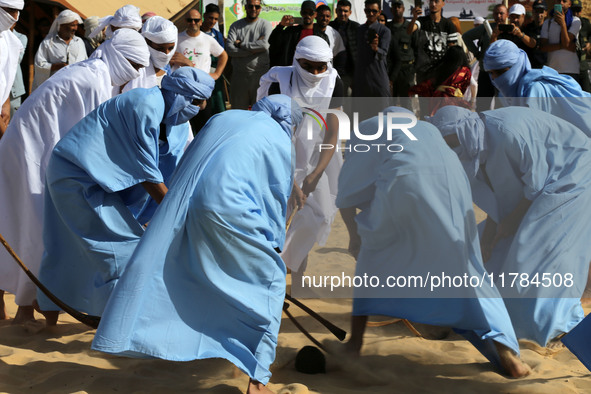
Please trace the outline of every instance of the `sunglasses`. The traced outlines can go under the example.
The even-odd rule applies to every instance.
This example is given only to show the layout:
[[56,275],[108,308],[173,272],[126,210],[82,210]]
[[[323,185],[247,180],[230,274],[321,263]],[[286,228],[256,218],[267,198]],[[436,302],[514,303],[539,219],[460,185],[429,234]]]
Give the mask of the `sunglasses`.
[[247,3],[246,8],[251,9],[257,9],[257,10],[262,8],[262,6],[260,5],[256,5],[248,4]]
[[186,18],[186,22],[189,23],[193,22],[193,23],[197,24],[197,23],[201,22],[201,18]]
[[364,9],[365,13],[375,14],[379,13],[379,10],[372,9],[368,9],[366,8]]

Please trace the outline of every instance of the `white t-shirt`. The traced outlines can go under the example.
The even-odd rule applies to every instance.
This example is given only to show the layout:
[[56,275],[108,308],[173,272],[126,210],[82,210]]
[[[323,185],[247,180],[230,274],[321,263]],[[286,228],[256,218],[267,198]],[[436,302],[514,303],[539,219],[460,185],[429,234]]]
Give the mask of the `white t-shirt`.
[[346,49],[342,39],[339,32],[330,26],[327,26],[325,32],[329,39],[329,44],[334,56],[335,56],[342,51]]
[[[559,50],[548,52],[547,65],[560,73],[579,74],[580,70],[580,64],[576,52],[572,52],[565,49],[559,49]],[[548,44],[560,44],[561,27],[552,19],[547,19],[542,25],[540,37],[548,40]],[[567,32],[574,35],[575,39],[578,39],[578,34],[581,28],[581,20],[577,17],[573,17],[573,21]]]
[[188,36],[186,32],[179,33],[177,49],[175,50],[191,60],[193,66],[208,73],[210,72],[211,64],[211,59],[210,55],[217,57],[223,53],[224,49],[214,38],[206,34],[201,33],[195,37]]

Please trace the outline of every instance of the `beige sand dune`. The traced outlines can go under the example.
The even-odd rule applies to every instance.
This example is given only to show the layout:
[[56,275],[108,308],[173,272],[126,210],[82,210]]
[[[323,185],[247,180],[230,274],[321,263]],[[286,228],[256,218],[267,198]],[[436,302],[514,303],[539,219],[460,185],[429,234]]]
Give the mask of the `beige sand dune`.
[[[418,339],[401,323],[367,329],[361,358],[351,363],[341,358],[328,360],[327,374],[307,375],[295,371],[293,362],[297,350],[310,343],[284,315],[277,356],[269,388],[282,394],[329,393],[428,393],[432,392],[475,393],[591,393],[591,374],[568,349],[550,351],[531,342],[521,341],[522,357],[532,368],[532,374],[526,378],[517,380],[504,377],[468,342],[454,334],[443,340]],[[159,360],[141,360],[116,357],[89,350],[94,331],[63,314],[56,329],[32,332],[41,327],[42,317],[38,326],[12,326],[9,321],[0,321],[0,392],[13,393],[183,393],[187,392],[228,394],[244,392],[249,379],[225,360],[204,360],[182,363]],[[331,268],[352,272],[353,260],[346,252],[348,238],[342,221],[337,219],[327,245],[315,248],[310,259],[310,270],[318,272]],[[348,331],[351,299],[305,299],[306,304],[336,324]],[[335,340],[330,333],[314,320],[294,306],[289,309],[318,340]],[[7,296],[8,313],[13,316],[16,311],[11,294]],[[388,320],[373,316],[370,320]]]

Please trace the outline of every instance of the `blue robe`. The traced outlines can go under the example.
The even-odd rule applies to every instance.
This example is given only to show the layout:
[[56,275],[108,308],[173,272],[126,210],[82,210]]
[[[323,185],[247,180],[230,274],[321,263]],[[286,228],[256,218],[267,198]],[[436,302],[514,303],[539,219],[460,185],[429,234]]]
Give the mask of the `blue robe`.
[[[392,141],[377,140],[378,143],[403,145],[404,151],[390,154],[384,147],[381,152],[353,153],[347,155],[339,180],[337,204],[340,208],[357,207],[363,210],[355,217],[362,244],[357,260],[356,275],[378,276],[382,285],[389,275],[402,276],[419,275],[426,279],[428,272],[439,275],[443,272],[451,276],[467,274],[482,277],[487,275],[482,262],[468,179],[455,153],[447,147],[437,128],[425,122],[419,122],[411,131],[418,140],[412,142],[401,132],[394,132]],[[384,287],[370,288],[359,287],[354,289],[353,315],[387,315],[433,325],[450,326],[470,340],[490,361],[500,367],[500,360],[493,341],[503,344],[519,355],[519,348],[509,316],[498,291],[492,287],[484,285],[480,288],[437,289],[433,294],[426,288],[409,287],[396,289]],[[366,134],[372,134],[377,128],[377,117],[361,123],[360,130]],[[351,144],[360,143],[357,139],[352,139]]]
[[[543,345],[561,333],[570,331],[584,316],[579,299],[585,287],[591,254],[589,239],[591,229],[591,141],[577,128],[557,117],[540,111],[516,107],[510,107],[481,113],[486,129],[487,156],[484,169],[492,187],[487,188],[489,202],[493,201],[497,224],[513,210],[523,197],[532,202],[515,235],[504,239],[495,246],[491,259],[486,264],[486,269],[496,274],[505,273],[505,286],[501,291],[518,337],[532,339]],[[540,281],[543,274],[560,275],[564,282],[564,275],[570,273],[573,277],[573,286],[544,286],[507,287],[509,273],[526,273],[531,279],[537,273]],[[474,194],[476,204],[480,206],[481,194]],[[477,174],[482,178],[483,170]]]
[[509,104],[525,106],[547,112],[566,120],[573,124],[591,138],[591,94],[582,90],[579,84],[569,76],[560,74],[551,68],[545,66],[541,69],[532,69],[525,73],[519,80],[517,86],[516,98],[508,98]]
[[[59,298],[74,308],[93,315],[101,315],[112,290],[144,231],[142,226],[134,217],[129,207],[143,205],[148,195],[141,182],[162,183],[162,176],[158,168],[158,137],[165,107],[164,100],[158,87],[149,89],[136,89],[105,102],[74,126],[71,130],[55,147],[47,171],[44,216],[44,232],[43,239],[45,250],[41,265],[39,279]],[[42,310],[60,310],[39,291],[38,300]]]
[[266,384],[270,377],[269,366],[274,359],[285,291],[286,267],[275,249],[282,249],[285,238],[285,220],[287,201],[292,186],[290,137],[271,117],[263,113],[234,110],[214,116],[187,149],[173,176],[168,194],[156,212],[110,299],[91,348],[100,351],[134,357],[155,357],[177,361],[211,358],[223,358],[229,360],[254,379]]

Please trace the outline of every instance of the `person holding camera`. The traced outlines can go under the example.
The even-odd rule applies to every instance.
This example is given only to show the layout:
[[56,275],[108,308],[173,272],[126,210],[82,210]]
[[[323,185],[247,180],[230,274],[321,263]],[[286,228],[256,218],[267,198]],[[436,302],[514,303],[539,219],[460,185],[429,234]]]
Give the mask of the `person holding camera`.
[[581,28],[581,21],[578,17],[574,16],[571,8],[571,0],[560,0],[560,3],[555,4],[554,8],[550,13],[549,18],[543,23],[541,34],[541,51],[548,53],[548,60],[547,65],[562,74],[569,75],[580,84],[580,69],[579,60],[576,51],[576,43],[578,34]]
[[497,24],[491,36],[490,41],[492,43],[499,39],[503,39],[511,41],[517,45],[521,49],[527,52],[531,49],[535,48],[537,44],[536,39],[525,34],[522,30],[525,19],[525,15],[526,11],[524,6],[516,2],[509,10],[509,24]]
[[391,36],[390,29],[377,21],[381,11],[381,4],[379,0],[365,0],[365,6],[364,10],[367,19],[365,23],[360,26],[357,31],[357,36],[358,50],[353,85],[353,97],[390,97],[388,66],[388,51],[390,46]]

